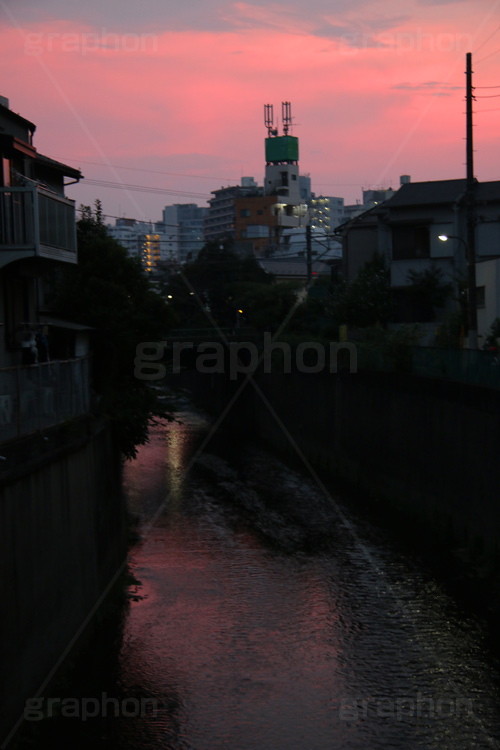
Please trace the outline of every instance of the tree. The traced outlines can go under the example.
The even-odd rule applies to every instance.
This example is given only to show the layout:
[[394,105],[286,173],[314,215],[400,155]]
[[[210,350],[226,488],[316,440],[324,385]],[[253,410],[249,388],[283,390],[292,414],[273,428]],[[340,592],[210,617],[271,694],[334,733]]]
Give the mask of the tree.
[[488,349],[499,349],[500,329],[500,318],[496,317],[491,325],[486,337],[484,347]]
[[171,324],[172,317],[167,305],[152,289],[139,260],[128,256],[126,250],[107,234],[102,218],[101,203],[96,201],[94,214],[89,206],[81,206],[82,218],[77,223],[79,261],[77,265],[64,269],[59,277],[53,302],[54,311],[77,322],[91,326],[95,329],[93,339],[93,385],[99,397],[99,410],[110,417],[118,446],[126,457],[135,456],[137,445],[147,442],[148,423],[152,416],[172,418],[160,404],[155,391],[134,376],[134,360],[138,344],[147,341],[159,341]]
[[412,269],[408,271],[407,278],[411,284],[409,291],[420,313],[420,317],[422,321],[431,321],[435,319],[436,309],[444,307],[453,290],[452,284],[444,281],[442,269],[434,265],[422,271],[416,271]]
[[[261,269],[254,257],[242,258],[235,253],[230,245],[213,242],[207,244],[193,262],[185,264],[181,272],[169,282],[167,292],[172,298],[172,307],[178,327],[211,327],[210,317],[214,320],[221,327],[233,327],[236,323],[238,311],[242,306],[238,295],[242,284],[271,285],[273,279]],[[204,310],[210,313],[209,317]]]
[[360,269],[355,279],[349,283],[340,283],[336,289],[334,308],[334,316],[339,322],[363,328],[378,324],[384,326],[388,323],[392,310],[390,275],[382,255],[375,253],[372,259],[364,264]]
[[230,300],[234,304],[235,308],[243,310],[243,319],[245,324],[250,326],[260,333],[269,332],[273,333],[282,325],[290,311],[297,302],[297,282],[270,283],[267,278],[265,283],[253,281],[239,282],[229,286]]

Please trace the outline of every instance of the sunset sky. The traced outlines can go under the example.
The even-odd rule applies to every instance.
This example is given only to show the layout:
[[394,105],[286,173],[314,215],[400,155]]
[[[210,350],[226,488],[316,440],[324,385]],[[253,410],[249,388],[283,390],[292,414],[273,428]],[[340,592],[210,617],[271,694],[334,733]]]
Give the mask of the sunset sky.
[[[10,99],[10,108],[36,123],[35,145],[40,152],[80,168],[87,179],[66,192],[80,204],[101,198],[107,215],[159,220],[164,204],[194,202],[205,206],[211,190],[238,182],[244,174],[263,182],[264,142],[263,104],[273,103],[276,117],[284,100],[292,102],[293,134],[299,137],[301,174],[310,173],[315,193],[343,197],[350,204],[361,198],[361,187],[398,186],[400,174],[410,174],[413,181],[465,177],[465,53],[472,52],[475,92],[475,175],[482,181],[499,179],[500,97],[500,0],[307,0],[246,1],[216,0],[0,0],[1,95]],[[155,193],[89,184],[94,180],[153,188]]]

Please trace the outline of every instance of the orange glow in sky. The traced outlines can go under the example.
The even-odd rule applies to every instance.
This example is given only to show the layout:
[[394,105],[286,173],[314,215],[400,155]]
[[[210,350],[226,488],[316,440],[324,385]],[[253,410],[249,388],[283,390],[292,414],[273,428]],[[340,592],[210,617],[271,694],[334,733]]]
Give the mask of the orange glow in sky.
[[102,199],[106,213],[159,221],[164,204],[194,202],[205,206],[211,190],[238,182],[244,174],[263,182],[264,142],[263,104],[272,103],[279,114],[282,101],[292,101],[293,134],[300,138],[300,174],[309,173],[315,193],[343,197],[350,204],[361,198],[361,187],[398,186],[400,174],[410,174],[413,181],[465,177],[465,55],[472,51],[475,89],[475,174],[482,181],[498,179],[500,92],[500,0],[412,0],[403,4],[394,0],[335,0],[230,2],[225,0],[192,0],[184,6],[162,0],[86,2],[46,0],[41,8],[34,0],[0,0],[0,44],[3,74],[1,94],[9,98],[11,108],[36,123],[35,144],[40,152],[81,168],[85,178],[152,187],[164,194],[105,188],[83,183],[67,190],[78,203]]

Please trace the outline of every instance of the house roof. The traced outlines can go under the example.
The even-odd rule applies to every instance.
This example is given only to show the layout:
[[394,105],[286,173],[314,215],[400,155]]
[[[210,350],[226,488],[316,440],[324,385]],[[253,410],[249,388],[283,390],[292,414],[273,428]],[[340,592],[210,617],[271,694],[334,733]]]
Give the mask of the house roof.
[[[266,259],[259,259],[259,263],[266,272],[271,273],[279,277],[302,278],[307,278],[307,262],[305,258],[299,258],[275,259],[270,258]],[[312,262],[312,271],[314,275],[330,275],[331,271],[330,265],[321,261],[316,260]]]
[[[433,181],[404,184],[391,198],[376,207],[382,209],[422,205],[450,204],[464,198],[467,184],[466,179],[451,180]],[[476,202],[500,201],[500,181],[480,182],[476,181],[474,193]]]
[[37,162],[42,166],[46,166],[59,171],[63,173],[63,175],[77,179],[81,179],[82,177],[81,171],[75,168],[69,166],[65,164],[43,155],[37,152],[35,156]]
[[364,224],[369,224],[376,225],[377,221],[377,215],[386,204],[388,202],[384,202],[373,206],[358,214],[346,220],[334,229],[334,234],[340,236],[343,234],[346,229],[356,226],[357,227]]
[[1,111],[2,115],[7,117],[11,120],[21,125],[26,127],[33,134],[36,129],[36,125],[24,117],[15,112],[10,109],[8,105],[4,104],[0,104],[2,107]]
[[[376,217],[388,209],[412,206],[419,206],[446,204],[451,204],[465,197],[466,185],[466,179],[419,182],[403,184],[391,198],[347,220],[337,227],[335,233],[340,234],[348,228],[361,226],[365,224],[376,223]],[[476,203],[500,201],[500,181],[480,182],[476,181],[474,195]]]
[[456,179],[454,180],[448,180],[408,183],[401,186],[395,194],[381,205],[384,209],[410,206],[417,205],[446,204],[455,202],[461,198],[465,192],[466,186],[466,179]]
[[41,313],[39,317],[41,324],[57,328],[72,330],[79,332],[95,330],[93,327],[61,319],[60,318],[43,313]]
[[476,186],[475,195],[476,201],[500,201],[500,181],[491,181],[489,182],[479,182]]

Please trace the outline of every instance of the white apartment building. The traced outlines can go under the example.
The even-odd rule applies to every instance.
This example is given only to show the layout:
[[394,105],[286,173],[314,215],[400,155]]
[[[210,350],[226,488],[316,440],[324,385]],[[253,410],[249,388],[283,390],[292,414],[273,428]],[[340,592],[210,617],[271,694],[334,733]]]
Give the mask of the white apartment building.
[[196,204],[175,204],[164,207],[162,224],[165,235],[171,237],[174,244],[172,249],[173,257],[181,264],[195,259],[205,243],[203,230],[205,218],[208,212],[208,208],[200,207]]

